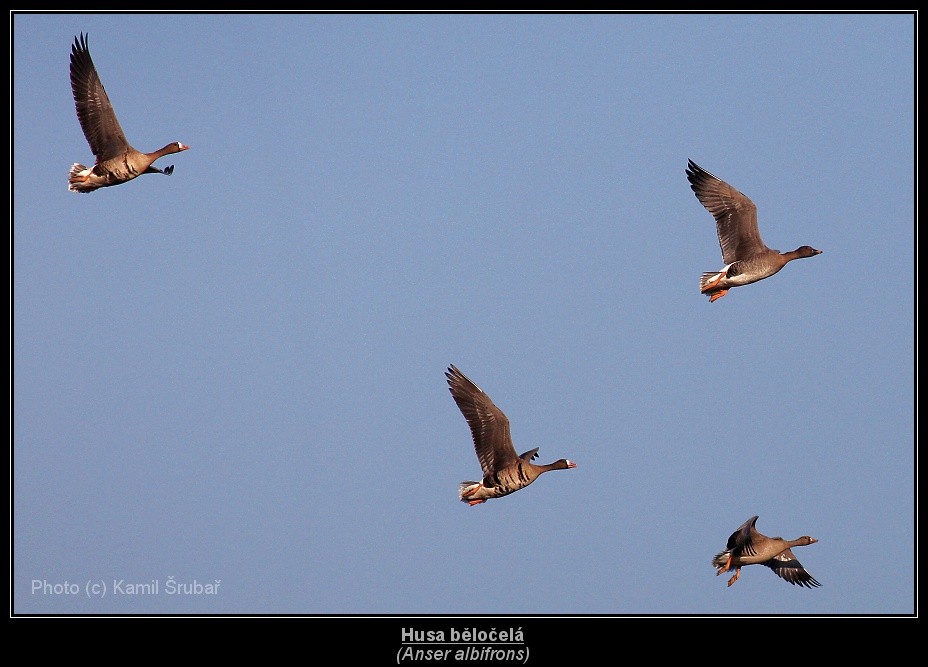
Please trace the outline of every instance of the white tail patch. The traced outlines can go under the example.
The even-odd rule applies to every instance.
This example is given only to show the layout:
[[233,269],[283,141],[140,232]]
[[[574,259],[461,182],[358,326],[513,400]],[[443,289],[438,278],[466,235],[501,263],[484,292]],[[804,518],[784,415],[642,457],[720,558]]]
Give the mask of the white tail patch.
[[85,184],[89,175],[91,174],[93,168],[89,168],[79,163],[74,163],[71,167],[69,173],[69,191],[78,192],[88,192],[97,188],[95,187],[87,187]]
[[470,481],[464,481],[459,486],[459,498],[462,500],[469,496],[482,486],[482,483]]
[[708,272],[703,274],[700,280],[700,291],[703,292],[706,290],[706,286],[710,284],[715,283],[724,277],[727,268],[719,272]]
[[79,163],[75,163],[70,167],[69,178],[81,177],[80,178],[86,177],[90,173],[91,169]]

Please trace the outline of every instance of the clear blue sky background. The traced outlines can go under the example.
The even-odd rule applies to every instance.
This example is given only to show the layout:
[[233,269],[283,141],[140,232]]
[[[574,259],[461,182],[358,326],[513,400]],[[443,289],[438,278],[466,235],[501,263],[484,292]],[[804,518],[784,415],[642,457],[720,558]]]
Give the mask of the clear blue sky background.
[[[76,15],[13,15],[13,611],[17,613],[550,614],[910,614],[915,612],[914,211],[914,15]],[[68,74],[70,45],[82,30],[128,139],[142,151],[180,140],[192,149],[159,161],[177,169],[83,196],[66,190],[69,165],[93,160],[74,113]],[[785,251],[807,243],[825,252],[711,304],[697,291],[700,273],[723,267],[713,220],[689,188],[684,172],[688,157],[753,198],[766,244]],[[480,476],[467,425],[448,392],[443,371],[454,362],[507,412],[518,451],[539,447],[542,463],[566,457],[579,464],[508,497],[471,508],[457,499],[458,482]],[[822,588],[791,587],[763,567],[749,566],[731,589],[709,564],[733,530],[755,513],[763,533],[820,540],[795,552]],[[215,595],[168,595],[167,581],[220,585]],[[112,582],[161,585],[158,595],[114,594]],[[79,584],[80,596],[35,592],[32,582]],[[88,580],[110,587],[103,599],[83,595]]]

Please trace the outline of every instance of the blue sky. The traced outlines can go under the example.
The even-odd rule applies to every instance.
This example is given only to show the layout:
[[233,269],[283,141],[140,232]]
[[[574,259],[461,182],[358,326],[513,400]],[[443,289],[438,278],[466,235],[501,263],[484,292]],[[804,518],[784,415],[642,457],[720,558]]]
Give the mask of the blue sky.
[[[383,15],[16,14],[12,18],[13,459],[12,612],[34,614],[208,614],[903,615],[915,612],[914,220],[914,16],[905,14]],[[93,159],[76,119],[68,78],[69,47],[79,32],[88,33],[91,53],[130,143],[146,152],[178,140],[192,149],[157,162],[176,170],[82,196],[66,190],[69,166]],[[824,252],[711,304],[697,291],[700,274],[723,267],[713,220],[691,192],[684,171],[689,158],[754,199],[765,243],[784,252],[808,243]],[[447,388],[443,371],[453,362],[508,414],[517,451],[538,447],[541,463],[569,457],[579,467],[551,473],[514,495],[471,508],[457,499],[458,482],[480,476],[469,431]],[[795,554],[823,587],[811,590],[790,586],[760,566],[747,567],[731,589],[709,564],[732,532],[753,514],[764,534],[819,539]],[[216,585],[214,594],[167,594],[168,581]],[[124,586],[153,583],[158,594],[126,594]],[[87,582],[106,585],[107,596],[85,595]]]

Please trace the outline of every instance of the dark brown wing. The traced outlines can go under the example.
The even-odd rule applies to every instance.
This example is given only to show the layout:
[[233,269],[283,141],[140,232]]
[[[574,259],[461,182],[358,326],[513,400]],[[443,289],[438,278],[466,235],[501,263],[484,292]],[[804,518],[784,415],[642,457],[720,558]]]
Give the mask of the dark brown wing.
[[131,148],[119,123],[91,58],[86,38],[82,33],[79,39],[75,38],[70,57],[70,80],[78,118],[86,139],[98,163],[123,154]]
[[796,558],[789,548],[762,564],[773,570],[775,574],[791,584],[803,586],[811,588],[821,586],[819,582],[810,575]]
[[735,556],[748,555],[755,555],[753,539],[755,531],[755,524],[759,516],[755,515],[747,521],[733,533],[729,537],[726,549],[732,551]]
[[506,416],[481,389],[452,364],[445,373],[451,394],[470,427],[478,460],[485,476],[516,462],[517,456],[511,438],[509,421]]
[[727,265],[768,250],[761,237],[758,227],[756,206],[747,196],[689,160],[686,173],[692,189],[701,203],[715,218],[723,262]]

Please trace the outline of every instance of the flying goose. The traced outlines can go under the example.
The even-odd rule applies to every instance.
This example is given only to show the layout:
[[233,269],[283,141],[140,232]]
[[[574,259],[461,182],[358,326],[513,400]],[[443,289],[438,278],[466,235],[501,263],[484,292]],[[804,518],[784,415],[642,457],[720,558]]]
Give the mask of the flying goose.
[[794,540],[786,540],[780,537],[768,537],[758,532],[755,527],[756,522],[759,517],[755,515],[728,537],[726,550],[716,555],[711,562],[718,569],[717,576],[734,568],[736,573],[728,582],[729,588],[739,578],[741,567],[753,564],[761,564],[771,569],[779,577],[792,584],[811,588],[821,586],[819,582],[810,575],[792,553],[791,548],[816,543],[816,539],[805,535]]
[[100,188],[124,183],[144,173],[158,173],[169,175],[173,173],[173,164],[163,169],[153,166],[154,161],[166,155],[188,150],[189,146],[175,141],[152,153],[141,153],[128,143],[90,55],[86,36],[81,32],[79,40],[76,36],[70,55],[70,80],[78,118],[85,137],[96,158],[95,165],[91,169],[77,162],[72,165],[69,175],[69,191],[87,193]]
[[821,254],[821,250],[805,245],[793,251],[784,253],[768,248],[764,243],[758,229],[756,206],[747,196],[689,160],[686,174],[692,189],[701,203],[715,217],[718,237],[725,266],[720,271],[703,273],[700,282],[700,292],[707,295],[711,303],[725,295],[730,288],[750,284],[771,276],[781,270],[789,261]]
[[544,472],[577,467],[576,464],[564,458],[548,465],[537,465],[530,462],[537,457],[538,447],[517,456],[510,435],[510,425],[507,417],[482,390],[454,366],[450,366],[445,373],[451,394],[470,427],[476,453],[483,472],[482,482],[464,481],[459,485],[459,499],[471,505],[483,503],[488,499],[506,496],[529,485]]

